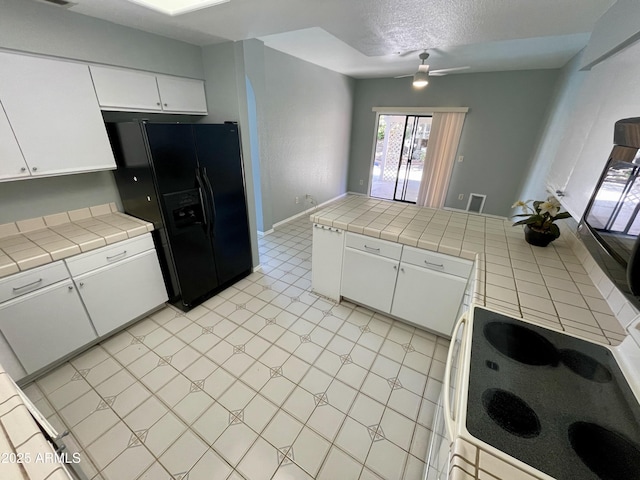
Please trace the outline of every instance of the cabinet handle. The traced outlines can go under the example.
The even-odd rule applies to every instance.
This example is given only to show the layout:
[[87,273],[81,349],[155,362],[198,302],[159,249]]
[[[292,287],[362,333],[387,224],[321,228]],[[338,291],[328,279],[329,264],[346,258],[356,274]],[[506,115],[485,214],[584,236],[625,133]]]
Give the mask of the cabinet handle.
[[26,167],[21,167],[20,171],[23,172],[27,171],[26,170]]
[[125,255],[126,255],[127,251],[125,249],[124,251],[118,254],[111,256],[107,256],[106,259],[108,261],[115,258]]
[[444,268],[444,265],[442,264],[438,264],[429,262],[426,260],[423,262],[428,266],[440,268]]
[[393,267],[396,271],[398,267],[397,266],[397,265],[394,265]]
[[167,103],[164,103],[164,106],[167,107],[168,106]]
[[28,284],[23,285],[19,287],[15,287],[12,289],[14,293],[15,292],[16,292],[23,289],[34,286],[42,282],[44,280],[41,278],[37,280]]
[[80,287],[83,287],[84,285],[83,281],[82,283],[81,281],[79,284]]
[[38,168],[37,167],[33,167],[32,169],[34,172],[37,171]]
[[560,197],[564,197],[565,195],[564,191],[560,190],[556,190],[555,192],[556,196]]
[[73,286],[68,286],[68,290],[71,290],[69,291],[73,290]]
[[380,252],[380,248],[369,247],[365,243],[364,248],[374,251]]
[[160,106],[162,104],[159,102],[157,102],[157,106]]
[[405,273],[405,272],[404,268],[402,268],[399,270],[403,273]]

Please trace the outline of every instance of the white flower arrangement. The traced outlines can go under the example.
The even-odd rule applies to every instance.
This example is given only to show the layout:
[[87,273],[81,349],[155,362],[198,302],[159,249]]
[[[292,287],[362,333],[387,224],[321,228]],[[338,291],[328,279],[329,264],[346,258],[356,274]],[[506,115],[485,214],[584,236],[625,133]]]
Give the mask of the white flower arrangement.
[[526,202],[520,201],[513,204],[512,208],[522,207],[523,214],[514,215],[514,217],[528,217],[514,223],[513,225],[526,225],[533,230],[542,233],[552,234],[557,239],[560,235],[560,230],[553,222],[560,219],[570,218],[569,212],[560,212],[561,205],[555,197],[549,196],[546,201],[539,201],[527,200]]

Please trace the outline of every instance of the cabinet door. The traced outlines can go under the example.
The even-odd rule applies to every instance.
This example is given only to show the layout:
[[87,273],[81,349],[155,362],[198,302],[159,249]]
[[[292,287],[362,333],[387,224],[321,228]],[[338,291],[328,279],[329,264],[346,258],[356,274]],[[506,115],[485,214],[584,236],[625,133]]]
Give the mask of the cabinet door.
[[0,53],[0,97],[15,135],[33,175],[50,175],[117,168],[115,163],[87,65],[49,59],[4,53]]
[[100,106],[102,110],[133,111],[162,111],[155,74],[130,70],[126,70],[99,66],[90,66],[93,82]]
[[0,103],[0,158],[2,159],[0,163],[0,180],[30,176],[28,167],[25,161],[7,117],[1,102]]
[[94,340],[96,336],[73,284],[70,279],[6,302],[0,306],[0,330],[28,374],[32,373]]
[[191,79],[157,75],[157,82],[163,111],[168,112],[207,114],[207,109],[204,85],[204,81]]
[[397,275],[398,261],[356,250],[345,248],[344,256],[341,294],[350,299],[383,312],[390,313]]
[[341,290],[341,278],[343,261],[344,243],[344,232],[321,225],[314,225],[313,231],[312,250],[312,288],[314,292],[339,302]]
[[99,336],[103,336],[145,313],[157,307],[167,300],[167,294],[155,250],[151,250],[110,265],[79,276],[74,279],[86,308]]
[[402,261],[400,268],[391,311],[392,315],[404,319],[447,337],[450,337],[463,296],[467,279],[407,264]]

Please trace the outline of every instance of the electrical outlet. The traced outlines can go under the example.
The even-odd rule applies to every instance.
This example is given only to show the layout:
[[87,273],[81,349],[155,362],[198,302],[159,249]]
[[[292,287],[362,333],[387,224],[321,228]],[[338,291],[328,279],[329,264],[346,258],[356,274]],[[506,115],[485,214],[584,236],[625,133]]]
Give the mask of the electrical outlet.
[[462,163],[464,159],[464,156],[460,155],[459,157],[458,155],[458,163]]
[[295,204],[299,204],[299,198],[297,195],[295,198]]
[[363,179],[360,179],[359,184],[362,185],[363,185]]
[[463,200],[464,198],[464,194],[459,194],[458,199],[459,200]]

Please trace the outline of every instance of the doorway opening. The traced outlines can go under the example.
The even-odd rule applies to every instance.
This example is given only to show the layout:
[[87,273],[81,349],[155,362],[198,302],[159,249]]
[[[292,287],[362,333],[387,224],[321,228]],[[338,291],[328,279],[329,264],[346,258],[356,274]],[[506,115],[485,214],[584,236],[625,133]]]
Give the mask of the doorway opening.
[[398,115],[380,114],[378,118],[376,145],[374,153],[372,179],[370,191],[370,196],[384,199],[410,203],[416,203],[423,173],[428,141],[431,130],[432,116],[428,115]]

